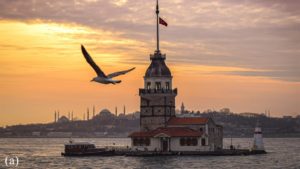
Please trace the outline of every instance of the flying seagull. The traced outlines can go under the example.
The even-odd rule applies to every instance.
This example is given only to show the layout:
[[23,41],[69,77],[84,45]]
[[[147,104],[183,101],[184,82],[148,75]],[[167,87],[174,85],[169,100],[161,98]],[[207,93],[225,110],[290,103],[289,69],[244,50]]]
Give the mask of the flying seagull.
[[95,71],[97,73],[97,77],[94,78],[90,81],[92,82],[96,82],[104,84],[112,84],[121,83],[121,80],[114,80],[111,78],[117,77],[115,76],[123,75],[135,69],[135,67],[130,69],[113,73],[109,74],[110,75],[105,75],[105,74],[98,66],[93,60],[87,51],[84,47],[85,46],[81,45],[81,49],[84,56],[86,60],[89,64]]

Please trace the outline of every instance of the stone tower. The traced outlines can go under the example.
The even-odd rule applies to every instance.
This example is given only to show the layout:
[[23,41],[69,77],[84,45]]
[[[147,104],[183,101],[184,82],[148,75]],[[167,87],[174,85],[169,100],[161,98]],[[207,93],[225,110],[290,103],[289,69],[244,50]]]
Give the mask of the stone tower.
[[154,55],[150,55],[151,63],[145,74],[144,79],[144,88],[139,90],[139,94],[141,99],[140,106],[140,122],[141,130],[144,131],[151,130],[155,129],[159,127],[165,127],[167,122],[170,117],[175,117],[175,98],[177,94],[177,89],[172,89],[172,77],[171,73],[169,69],[165,63],[165,55],[163,55],[159,52],[156,51]]
[[173,89],[172,84],[172,77],[171,72],[165,63],[166,55],[161,53],[159,49],[159,9],[158,2],[156,7],[157,21],[157,50],[152,54],[150,56],[151,63],[146,72],[144,78],[144,88],[139,90],[139,94],[141,99],[140,106],[140,126],[142,131],[154,130],[159,127],[166,127],[167,122],[171,117],[175,117],[175,98],[177,94],[177,89]]

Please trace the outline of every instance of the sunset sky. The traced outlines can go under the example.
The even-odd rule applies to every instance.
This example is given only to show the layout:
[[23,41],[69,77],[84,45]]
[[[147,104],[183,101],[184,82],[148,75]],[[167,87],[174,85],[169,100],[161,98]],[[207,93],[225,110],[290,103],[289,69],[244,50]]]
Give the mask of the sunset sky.
[[[88,107],[96,106],[98,112],[105,107],[113,111],[116,105],[120,112],[125,104],[128,113],[139,110],[138,88],[143,87],[143,77],[149,63],[149,54],[155,51],[155,0],[15,0],[0,0],[0,126],[15,124],[41,123],[54,121],[54,111],[59,110],[61,115],[66,115],[73,110],[76,117],[81,118]],[[234,113],[250,112],[261,113],[267,109],[271,111],[271,116],[294,115],[300,115],[300,1],[292,0],[195,0],[160,0],[161,17],[168,21],[169,27],[161,27],[161,52],[167,54],[167,63],[172,72],[173,77],[173,86],[177,87],[179,91],[176,101],[177,110],[183,101],[187,109],[204,111],[208,109],[217,110],[228,106]],[[123,82],[119,85],[103,85],[89,82],[96,75],[89,65],[85,62],[80,50],[80,44],[84,44],[97,63],[107,73],[135,67],[137,69],[124,76],[117,77]]]

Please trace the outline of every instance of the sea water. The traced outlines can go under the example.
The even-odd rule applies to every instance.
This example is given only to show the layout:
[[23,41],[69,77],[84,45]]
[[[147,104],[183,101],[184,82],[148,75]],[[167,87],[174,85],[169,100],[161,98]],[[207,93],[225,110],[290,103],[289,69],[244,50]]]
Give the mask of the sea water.
[[[14,166],[18,162],[17,168],[95,168],[140,169],[140,168],[151,169],[168,169],[185,168],[208,169],[212,168],[219,169],[225,168],[236,169],[277,169],[300,169],[300,138],[265,138],[264,143],[268,154],[248,156],[174,156],[162,157],[128,157],[124,156],[106,157],[68,157],[60,156],[64,149],[64,143],[66,143],[70,140],[66,138],[0,138],[0,168],[4,168],[8,165],[13,165],[8,162],[13,162]],[[130,146],[130,139],[126,138],[90,138],[88,139],[73,139],[76,141],[86,141],[91,142],[100,147],[113,145],[118,146]],[[249,148],[252,144],[252,138],[233,138],[232,141],[233,145],[240,148]],[[224,139],[224,148],[230,147],[231,139]],[[15,161],[17,157],[19,161]]]

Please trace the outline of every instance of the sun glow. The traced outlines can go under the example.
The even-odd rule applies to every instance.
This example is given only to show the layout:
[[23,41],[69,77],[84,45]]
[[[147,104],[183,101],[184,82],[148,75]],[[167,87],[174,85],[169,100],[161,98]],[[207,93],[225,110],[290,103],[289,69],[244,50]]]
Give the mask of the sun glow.
[[[104,64],[110,64],[110,62],[119,62],[121,56],[120,52],[116,51],[121,45],[133,45],[138,43],[137,41],[119,38],[119,32],[111,32],[98,29],[94,29],[74,24],[63,24],[38,21],[21,22],[11,21],[0,21],[0,31],[2,35],[0,43],[2,56],[1,61],[12,61],[29,60],[35,62],[40,59],[36,57],[37,50],[39,53],[43,50],[43,59],[47,58],[50,63],[54,56],[59,57],[58,52],[61,57],[68,55],[68,57],[72,57],[76,56],[76,58],[72,58],[72,60],[80,60],[83,58],[78,57],[80,46],[83,43],[95,58],[101,57],[101,62]],[[12,58],[9,54],[16,53],[20,53],[20,51],[10,50],[13,49],[21,49],[23,54],[14,54]],[[24,53],[26,53],[31,56],[25,58]],[[49,53],[49,51],[57,53]]]
[[[138,89],[143,86],[143,76],[149,64],[149,53],[153,41],[143,42],[133,39],[122,37],[123,32],[115,32],[72,24],[58,23],[36,20],[23,22],[3,19],[0,23],[0,63],[1,67],[0,78],[0,97],[1,117],[0,126],[8,124],[40,122],[48,122],[52,120],[54,109],[64,111],[74,110],[76,116],[81,117],[80,112],[86,111],[86,106],[96,105],[97,108],[107,108],[112,110],[116,106],[126,105],[129,111],[139,110],[139,104]],[[170,62],[171,53],[167,58],[166,62],[172,72],[174,78],[173,85],[179,89],[179,94],[176,99],[178,106],[183,100],[191,110],[202,110],[210,108],[220,109],[226,106],[238,111],[257,111],[264,110],[267,105],[274,105],[278,112],[283,111],[282,107],[276,107],[286,100],[291,100],[286,107],[296,107],[300,93],[294,92],[299,88],[299,84],[276,81],[260,77],[246,77],[229,74],[233,72],[266,71],[246,68],[234,67],[201,65],[194,63],[185,63],[178,61]],[[97,64],[101,66],[104,72],[109,73],[134,67],[137,69],[125,76],[121,76],[116,79],[123,81],[120,85],[106,86],[88,82],[97,75],[85,61],[80,50],[80,44],[84,44],[86,48],[92,56]]]

